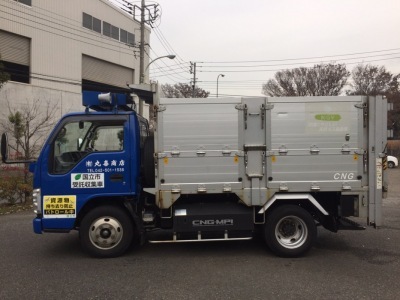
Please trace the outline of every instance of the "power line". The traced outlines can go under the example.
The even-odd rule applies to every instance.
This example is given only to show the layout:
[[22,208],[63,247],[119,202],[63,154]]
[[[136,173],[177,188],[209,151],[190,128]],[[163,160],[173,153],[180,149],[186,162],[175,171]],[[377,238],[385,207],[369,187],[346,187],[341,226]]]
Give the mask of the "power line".
[[[178,61],[178,62],[179,63],[174,65],[178,67],[175,69],[179,69],[185,72],[187,72],[188,69],[183,67],[182,64],[189,64],[186,62],[182,61],[179,57],[179,56],[170,45],[163,35],[162,34],[157,28],[154,32],[161,44],[167,52],[167,53],[171,53],[171,52],[175,54]],[[157,71],[153,71],[152,69],[152,76],[158,76]],[[170,70],[172,70],[171,66],[167,68]],[[160,33],[160,36],[157,32],[157,29]],[[157,70],[162,72],[164,71],[162,70]],[[152,51],[154,52],[155,51],[151,48]],[[165,65],[166,65],[164,61],[163,63]]]
[[[157,77],[169,75],[174,77],[176,79],[182,81],[182,80],[187,81],[189,81],[189,79],[183,75],[180,74],[182,74],[189,73],[186,71],[179,71],[172,69],[170,70],[168,69],[160,71],[157,75],[156,73],[154,76],[152,72],[152,77]],[[156,66],[160,68],[164,68],[160,66],[159,67],[158,63],[155,63]]]
[[[37,6],[33,6],[32,9],[36,11],[36,10],[40,10],[50,13],[47,15],[41,12],[40,14],[44,15],[49,18],[55,19],[56,20],[60,20],[54,17],[53,16],[53,15],[69,20],[74,21],[72,22],[79,24],[77,25],[73,25],[71,26],[81,27],[82,24],[81,21],[78,21],[74,19],[68,17],[64,15],[57,14],[56,12],[48,10],[42,7]],[[112,4],[113,4],[110,0],[109,2]],[[131,16],[125,16],[129,18]],[[114,5],[112,5],[115,7],[118,7]],[[138,21],[134,20],[132,20],[136,22]],[[140,2],[138,1],[133,1],[136,2]],[[22,12],[20,9],[19,12]],[[11,2],[13,2],[12,0]]]
[[[158,69],[162,70],[163,74],[162,72],[163,75],[159,75],[156,77],[167,76],[172,80],[172,81],[177,82],[176,80],[171,77],[173,77],[179,79],[177,80],[181,80],[179,78],[175,76],[175,73],[164,73],[167,72],[163,70],[163,67],[159,66],[158,61],[156,62],[154,62],[154,65],[159,68]],[[164,61],[162,61],[163,64],[167,67],[168,67]],[[148,54],[146,50],[146,54],[147,54],[149,58],[150,57],[149,52]],[[154,52],[151,48],[149,49]],[[158,57],[158,55],[155,56]]]
[[[161,60],[160,59],[160,63],[161,63],[167,68],[167,72],[171,70],[171,67],[167,65],[165,61]],[[188,73],[188,71],[184,69],[181,69],[184,71],[178,72],[172,72],[173,75],[177,74]],[[181,79],[186,80],[186,78],[180,75],[177,76],[179,77],[174,76],[177,78],[181,80]],[[160,57],[159,56],[151,47],[150,50],[151,51],[152,51],[156,57]],[[157,75],[156,77],[167,76],[165,75]],[[156,64],[156,66],[159,66],[159,64]],[[170,72],[169,75],[171,74]],[[163,67],[162,69],[164,69]]]
[[[214,71],[208,70],[201,70],[198,72],[211,73],[218,73],[222,72],[227,73],[246,73],[265,72],[275,72],[283,70],[283,68],[279,68],[281,69],[261,70],[218,70]],[[364,63],[380,61],[395,59],[400,59],[400,57],[390,57],[392,58],[386,58],[366,61],[352,62],[346,64],[349,65]],[[313,62],[315,63],[324,63],[322,62]],[[288,64],[289,65],[296,65],[294,64]],[[281,66],[279,65],[274,65],[277,66]],[[286,64],[282,64],[282,65],[286,65]],[[311,63],[313,63],[312,62],[308,62]],[[377,56],[372,56],[375,57]],[[353,58],[356,59],[358,58]]]
[[255,63],[276,62],[285,61],[300,60],[317,59],[321,58],[338,57],[367,54],[385,52],[392,51],[396,51],[400,50],[400,48],[393,48],[391,49],[377,50],[373,51],[363,52],[358,52],[345,54],[329,55],[323,56],[319,56],[300,58],[288,58],[284,59],[266,60],[250,61],[252,60],[246,61],[205,61],[202,63],[207,63],[211,64],[218,63],[227,63],[225,64],[234,63]]
[[[159,72],[161,73],[157,75],[153,75],[151,72],[151,77],[162,77],[166,76],[172,81],[175,83],[177,83],[181,81],[182,79],[178,77],[177,77],[175,72],[171,73],[167,71],[163,70]],[[159,66],[158,62],[155,62],[154,65],[161,69],[164,67]]]
[[187,68],[185,68],[181,65],[186,65],[189,63],[188,62],[182,59],[182,58],[176,50],[175,52],[175,50],[168,41],[162,31],[158,27],[153,29],[155,30],[153,31],[156,37],[160,42],[163,47],[168,53],[172,53],[176,55],[176,59],[178,62],[177,66],[182,69],[182,70],[187,72]]
[[[178,61],[179,61],[182,63],[187,63],[187,61],[183,60],[180,56],[172,47],[168,41],[165,37],[161,30],[159,28],[155,28],[154,32],[162,44],[164,43],[161,41],[165,41],[164,42],[167,47],[164,48],[169,52],[170,51],[176,55]],[[158,31],[159,33],[159,34],[157,33]]]
[[[154,64],[157,66],[152,70],[151,74],[155,76],[160,73],[166,72],[164,71],[165,67],[161,66],[157,65],[159,64]],[[182,66],[177,65],[173,65],[171,66],[167,66],[169,72],[170,71],[182,71],[182,70],[187,73],[189,72],[183,68],[182,67]]]
[[[204,67],[211,68],[251,68],[270,67],[279,66],[292,65],[311,64],[327,62],[332,62],[331,60],[329,61],[324,61],[304,62],[293,63],[283,64],[261,65],[250,65],[240,66],[236,65],[232,66],[206,66]],[[335,60],[336,61],[342,61],[353,60],[357,59],[370,58],[384,56],[396,55],[400,54],[400,52],[394,52],[396,53],[391,53],[375,55],[366,56],[362,57],[346,58]]]
[[[11,75],[17,75],[17,76],[29,79],[30,78],[46,81],[55,82],[73,85],[82,85],[82,81],[74,79],[66,78],[38,73],[32,72],[28,73],[20,70],[19,69],[11,68],[7,67],[5,71]],[[43,78],[46,77],[48,78]],[[12,81],[14,80],[9,80]]]

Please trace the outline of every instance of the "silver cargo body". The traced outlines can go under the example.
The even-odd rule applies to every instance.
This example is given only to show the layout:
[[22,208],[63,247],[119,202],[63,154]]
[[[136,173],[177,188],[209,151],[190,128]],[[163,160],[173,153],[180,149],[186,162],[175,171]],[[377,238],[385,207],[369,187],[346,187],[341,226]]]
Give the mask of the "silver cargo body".
[[234,193],[248,206],[265,206],[276,193],[300,193],[338,192],[344,195],[356,195],[360,200],[355,205],[359,215],[368,216],[371,222],[380,223],[380,204],[384,180],[382,173],[384,152],[386,141],[386,100],[381,97],[348,96],[342,97],[221,98],[213,99],[181,99],[161,98],[156,105],[155,151],[156,159],[156,197],[159,208],[168,208],[183,194],[201,194]]

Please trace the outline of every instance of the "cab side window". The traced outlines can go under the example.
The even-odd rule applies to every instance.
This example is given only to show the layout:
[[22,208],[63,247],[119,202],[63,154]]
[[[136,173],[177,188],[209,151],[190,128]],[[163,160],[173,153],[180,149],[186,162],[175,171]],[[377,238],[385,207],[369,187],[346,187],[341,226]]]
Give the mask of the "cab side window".
[[52,174],[64,174],[69,171],[84,157],[93,152],[122,151],[124,148],[124,120],[110,121],[102,121],[72,121],[65,124],[60,128],[52,143],[52,153],[49,165],[49,172]]
[[86,148],[92,151],[118,151],[123,150],[124,133],[123,126],[100,126],[95,128],[92,134],[91,139],[88,139],[88,144]]

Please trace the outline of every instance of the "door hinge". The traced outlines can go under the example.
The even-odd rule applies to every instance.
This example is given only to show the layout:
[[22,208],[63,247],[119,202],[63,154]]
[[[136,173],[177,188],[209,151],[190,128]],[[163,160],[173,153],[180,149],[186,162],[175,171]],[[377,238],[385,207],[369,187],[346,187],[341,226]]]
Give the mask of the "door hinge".
[[366,154],[366,151],[363,149],[356,149],[354,152],[355,154],[362,155]]
[[246,131],[247,127],[247,117],[248,113],[247,115],[248,109],[247,104],[238,104],[234,107],[238,110],[242,110],[243,111],[244,123],[244,128]]
[[156,106],[155,105],[154,110],[158,112],[162,112],[166,110],[166,106],[164,105],[158,105],[160,106]]
[[155,153],[154,156],[156,159],[161,159],[167,157],[167,154],[163,152],[159,153]]
[[265,105],[263,105],[265,110],[272,110],[274,108],[274,104],[268,103]]
[[363,109],[367,107],[367,104],[365,103],[358,103],[354,105],[356,108]]
[[366,128],[367,127],[368,115],[368,107],[367,103],[358,103],[354,105],[355,107],[359,109],[363,109],[363,118],[364,126],[362,127]]

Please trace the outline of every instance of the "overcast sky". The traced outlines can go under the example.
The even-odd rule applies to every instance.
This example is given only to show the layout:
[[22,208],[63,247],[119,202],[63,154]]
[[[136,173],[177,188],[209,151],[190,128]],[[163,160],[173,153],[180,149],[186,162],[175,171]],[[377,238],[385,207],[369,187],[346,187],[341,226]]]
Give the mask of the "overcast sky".
[[[177,54],[176,60],[163,59],[152,64],[150,78],[165,83],[189,82],[194,76],[189,74],[190,61],[196,62],[198,86],[203,88],[215,96],[218,74],[225,74],[219,78],[219,95],[228,95],[261,96],[261,84],[274,76],[277,70],[330,62],[345,63],[349,71],[357,64],[361,62],[384,66],[393,73],[400,73],[400,0],[170,0],[158,0],[162,10],[162,14],[151,34],[151,59],[168,54]],[[146,4],[155,3],[146,0]]]

